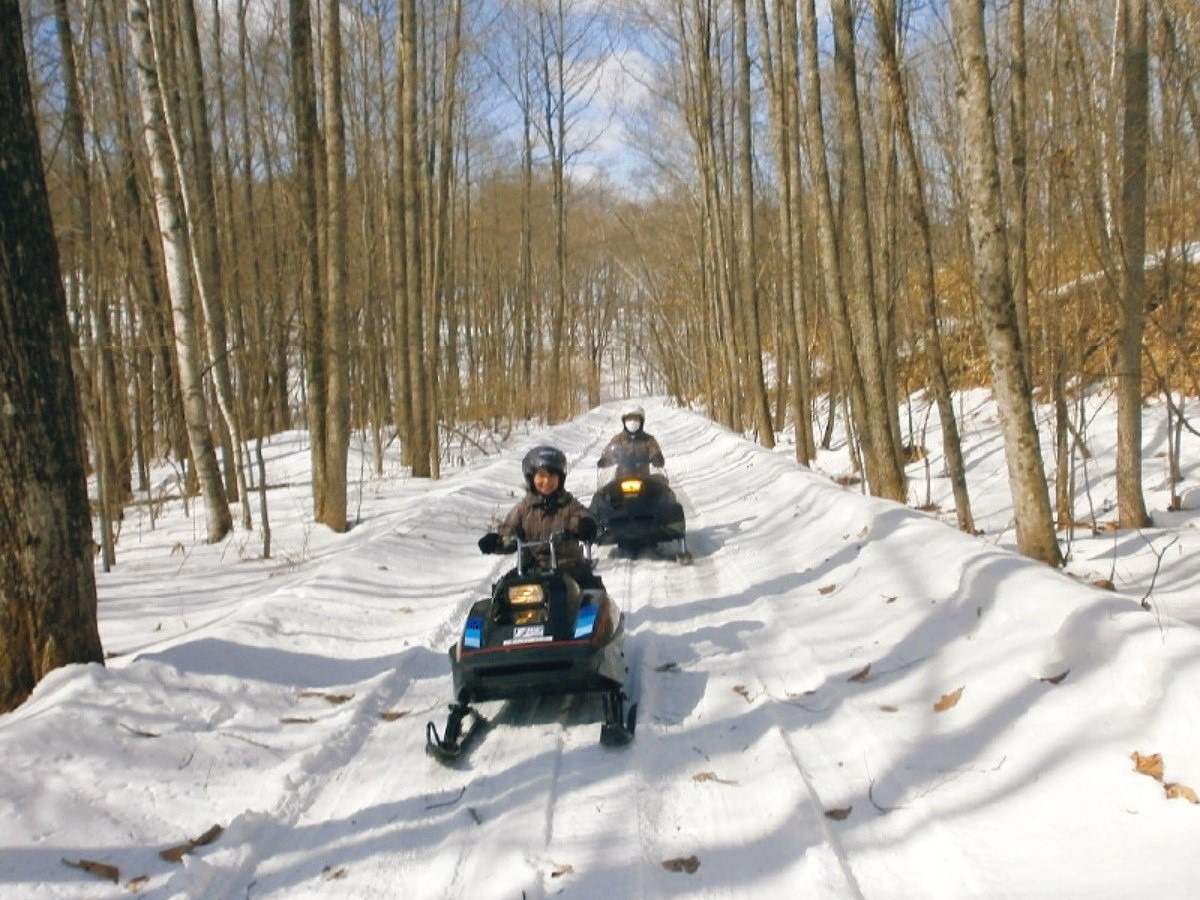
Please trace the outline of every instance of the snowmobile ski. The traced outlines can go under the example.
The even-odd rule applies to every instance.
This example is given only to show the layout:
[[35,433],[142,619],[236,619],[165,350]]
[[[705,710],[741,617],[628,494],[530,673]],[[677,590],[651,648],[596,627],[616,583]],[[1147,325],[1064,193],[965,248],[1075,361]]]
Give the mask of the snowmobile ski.
[[628,698],[623,691],[615,690],[604,695],[604,720],[601,730],[601,744],[610,747],[617,747],[627,745],[633,740],[636,724],[637,704],[633,703],[625,711],[625,704]]
[[[463,756],[489,726],[489,721],[469,705],[457,703],[449,705],[450,713],[444,730],[440,735],[433,721],[427,723],[426,734],[426,753],[444,764],[452,764]],[[464,719],[469,719],[469,723],[464,731]]]

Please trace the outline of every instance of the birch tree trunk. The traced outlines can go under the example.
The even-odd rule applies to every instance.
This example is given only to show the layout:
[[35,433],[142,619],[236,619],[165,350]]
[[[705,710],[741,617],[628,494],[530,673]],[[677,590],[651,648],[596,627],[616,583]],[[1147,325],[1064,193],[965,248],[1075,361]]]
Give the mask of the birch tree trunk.
[[178,192],[171,149],[165,130],[162,91],[157,75],[154,45],[146,0],[129,0],[128,14],[133,52],[137,65],[138,85],[144,130],[154,185],[155,201],[175,333],[175,345],[187,434],[206,514],[207,540],[214,543],[224,538],[232,529],[232,519],[215,454],[203,381],[204,364],[198,335],[185,224],[177,202]]
[[1018,549],[1025,555],[1057,567],[1063,561],[1056,538],[1042,458],[1013,299],[1001,193],[982,0],[951,0],[953,31],[962,70],[958,96],[967,181],[971,245],[980,304],[980,320],[989,353],[1004,442],[1014,512]]

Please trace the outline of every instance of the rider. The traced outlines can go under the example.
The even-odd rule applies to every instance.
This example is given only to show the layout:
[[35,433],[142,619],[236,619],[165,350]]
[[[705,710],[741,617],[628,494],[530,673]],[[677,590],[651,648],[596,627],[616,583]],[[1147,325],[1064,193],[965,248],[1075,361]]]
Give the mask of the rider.
[[[581,542],[591,542],[597,535],[597,523],[587,508],[564,488],[567,466],[566,456],[559,448],[543,445],[532,448],[525,456],[521,465],[527,492],[504,519],[496,531],[485,534],[477,543],[482,553],[511,553],[517,549],[517,537],[531,541],[547,541],[558,531],[565,536],[556,549],[560,570],[572,576],[581,587],[603,587],[602,582],[592,571],[591,563],[585,556]],[[544,551],[538,554],[543,565],[548,562],[549,554]]]
[[624,410],[621,417],[623,430],[613,437],[603,451],[597,464],[601,468],[610,466],[626,459],[642,460],[660,468],[666,464],[660,445],[652,435],[644,431],[645,413],[641,406],[633,405]]

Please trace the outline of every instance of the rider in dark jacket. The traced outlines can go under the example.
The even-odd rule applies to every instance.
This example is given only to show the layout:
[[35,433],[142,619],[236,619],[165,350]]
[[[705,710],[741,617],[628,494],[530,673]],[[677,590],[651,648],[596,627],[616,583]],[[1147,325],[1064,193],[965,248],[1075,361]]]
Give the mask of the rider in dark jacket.
[[[553,446],[538,446],[528,452],[521,463],[527,492],[502,521],[497,530],[484,535],[478,542],[482,553],[510,553],[516,550],[517,537],[531,541],[545,541],[559,531],[565,536],[556,551],[560,569],[575,578],[581,587],[602,586],[584,553],[582,543],[592,541],[597,535],[597,524],[588,509],[564,488],[567,467],[565,453]],[[544,551],[538,554],[542,564],[548,564],[549,554]]]
[[612,438],[601,454],[597,464],[601,468],[611,466],[620,461],[640,461],[645,464],[661,467],[665,465],[664,457],[658,441],[644,430],[645,416],[643,408],[639,406],[631,406],[622,413],[622,431]]

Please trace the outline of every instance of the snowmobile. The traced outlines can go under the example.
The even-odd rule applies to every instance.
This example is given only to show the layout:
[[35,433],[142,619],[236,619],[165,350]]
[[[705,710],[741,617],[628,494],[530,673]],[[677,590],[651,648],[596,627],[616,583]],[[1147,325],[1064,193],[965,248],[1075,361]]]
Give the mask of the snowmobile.
[[596,542],[601,545],[615,545],[620,553],[636,556],[643,549],[656,548],[660,543],[674,542],[675,559],[682,564],[690,564],[693,558],[686,545],[686,527],[684,511],[670,487],[666,476],[661,470],[652,470],[649,459],[634,449],[626,451],[616,459],[611,477],[597,487],[590,504],[590,511],[600,527]]
[[602,745],[621,746],[632,740],[636,724],[636,703],[629,705],[623,687],[628,672],[624,654],[624,616],[603,587],[582,588],[574,578],[559,569],[558,548],[563,536],[557,533],[547,541],[517,541],[518,565],[494,583],[491,595],[472,604],[458,639],[449,649],[455,699],[441,734],[432,721],[426,725],[427,753],[444,763],[453,763],[490,723],[470,704],[485,701],[518,699],[530,696],[601,693],[603,700]]

